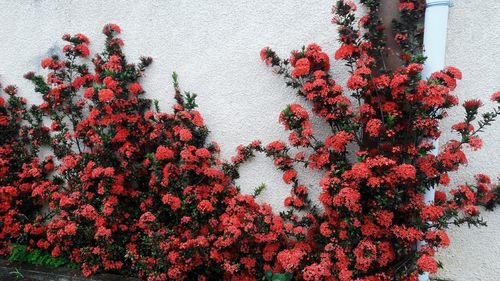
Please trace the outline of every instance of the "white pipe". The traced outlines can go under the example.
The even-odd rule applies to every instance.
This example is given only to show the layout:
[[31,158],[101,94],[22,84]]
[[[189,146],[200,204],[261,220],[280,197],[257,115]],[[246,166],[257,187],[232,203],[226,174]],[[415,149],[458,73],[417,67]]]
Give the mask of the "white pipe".
[[[424,31],[424,54],[427,58],[424,65],[422,75],[424,79],[428,78],[432,73],[444,69],[445,63],[446,39],[447,35],[448,15],[449,9],[452,5],[451,0],[426,0],[426,5]],[[426,204],[430,204],[434,201],[435,191],[435,187],[431,187],[424,195],[424,201]],[[439,140],[435,140],[433,143],[434,148],[432,154],[437,155],[439,148]],[[419,275],[419,281],[429,281],[429,272]],[[426,243],[422,240],[418,245],[419,248]]]
[[[422,75],[425,80],[427,78],[434,72],[442,70],[445,66],[445,56],[446,46],[447,28],[449,7],[451,6],[451,0],[426,0],[427,7],[425,13],[424,36],[424,54],[427,58],[424,65]],[[435,188],[433,187],[424,194],[424,201],[428,204],[434,201]],[[435,140],[433,143],[434,148],[432,153],[437,156],[439,145],[439,140]]]

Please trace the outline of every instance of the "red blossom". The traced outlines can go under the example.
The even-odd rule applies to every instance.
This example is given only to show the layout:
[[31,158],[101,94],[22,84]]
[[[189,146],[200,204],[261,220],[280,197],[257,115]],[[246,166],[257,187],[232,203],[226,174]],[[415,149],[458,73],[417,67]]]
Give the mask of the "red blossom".
[[201,200],[197,206],[198,210],[202,213],[208,213],[213,211],[214,209],[212,204],[207,200]]
[[345,58],[353,55],[356,50],[356,47],[352,45],[342,45],[335,53],[335,57],[334,55],[335,60],[345,59]]
[[401,11],[406,9],[407,10],[414,10],[415,8],[414,3],[410,2],[404,2],[399,5],[399,10]]
[[303,75],[308,75],[310,71],[310,63],[308,59],[306,58],[302,58],[298,60],[297,59],[294,70],[292,71],[292,75],[296,77],[305,76]]
[[290,184],[293,180],[295,180],[297,176],[297,172],[293,169],[290,169],[286,171],[285,172],[283,175],[283,180],[286,184]]
[[449,66],[444,69],[444,70],[447,74],[448,73],[456,79],[459,80],[463,79],[462,78],[462,74],[460,70],[454,67],[450,66]]
[[382,129],[382,121],[379,119],[370,119],[367,123],[365,131],[372,137],[377,137],[379,136]]
[[110,24],[105,25],[102,32],[107,36],[110,36],[114,34],[112,33],[121,33],[121,30],[119,26],[115,24],[110,23]]
[[101,89],[100,91],[99,89],[98,95],[99,101],[103,102],[107,102],[112,101],[115,95],[112,90],[106,89]]
[[432,221],[436,221],[440,219],[444,214],[445,209],[443,207],[439,206],[429,205],[430,206],[425,206],[420,215],[422,220],[427,221],[427,220]]
[[500,104],[500,92],[496,92],[492,94],[490,99],[493,101],[499,102]]
[[438,267],[437,263],[433,257],[428,255],[424,254],[417,260],[417,265],[420,270],[424,272],[436,273],[438,271]]
[[130,84],[128,87],[129,90],[132,94],[137,95],[142,93],[143,92],[143,88],[142,87],[139,83],[135,82],[135,83]]
[[163,146],[159,146],[156,151],[155,156],[156,159],[162,161],[160,160],[165,160],[172,159],[174,156],[174,152],[170,149],[167,147]]
[[273,57],[272,58],[271,52],[272,52],[269,47],[264,47],[266,48],[261,49],[260,54],[260,58],[267,64],[265,65],[270,65],[272,61]]
[[482,102],[480,100],[476,99],[472,100],[468,100],[463,103],[463,107],[467,110],[469,111],[473,111],[477,110],[481,105],[482,107]]
[[298,249],[293,249],[291,250],[285,250],[283,251],[278,254],[277,259],[280,264],[286,273],[287,272],[293,272],[298,267],[301,260],[304,256],[305,254],[302,250]]
[[191,140],[192,136],[192,134],[189,130],[185,129],[181,129],[179,132],[180,139],[183,141],[187,141]]

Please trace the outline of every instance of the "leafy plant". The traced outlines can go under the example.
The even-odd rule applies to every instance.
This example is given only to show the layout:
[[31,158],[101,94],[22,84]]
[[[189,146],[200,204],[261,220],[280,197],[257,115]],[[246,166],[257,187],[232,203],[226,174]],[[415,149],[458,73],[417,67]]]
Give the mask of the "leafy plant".
[[290,281],[294,278],[293,277],[292,273],[273,273],[273,272],[269,270],[267,271],[266,271],[264,276],[262,280],[269,281]]
[[27,246],[23,245],[16,244],[12,245],[10,253],[8,257],[8,262],[22,262],[30,264],[37,265],[53,267],[63,267],[75,269],[80,268],[76,263],[71,262],[67,259],[59,257],[54,257],[49,253],[45,251],[38,249],[29,250]]
[[14,271],[8,273],[12,275],[17,279],[24,278],[24,274],[23,276],[22,271],[21,273],[17,267]]

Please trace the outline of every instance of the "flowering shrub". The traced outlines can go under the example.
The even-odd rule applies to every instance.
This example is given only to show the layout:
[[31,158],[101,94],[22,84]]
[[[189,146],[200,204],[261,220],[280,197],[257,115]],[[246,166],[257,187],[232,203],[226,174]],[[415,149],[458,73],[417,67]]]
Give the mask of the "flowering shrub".
[[2,133],[0,137],[0,255],[8,254],[9,243],[23,233],[23,225],[28,222],[41,219],[40,211],[45,201],[32,195],[37,192],[37,185],[48,189],[52,189],[52,183],[44,177],[53,169],[53,160],[49,157],[42,161],[37,157],[38,143],[46,140],[43,136],[46,132],[32,127],[21,125],[22,121],[28,121],[32,124],[37,124],[41,122],[40,116],[30,116],[26,107],[26,100],[16,95],[18,91],[14,86],[10,85],[3,88],[4,96],[0,96],[0,129]]
[[[380,1],[361,1],[367,12],[356,25],[356,5],[351,1],[337,1],[333,9],[334,17],[332,22],[338,25],[340,48],[335,52],[334,59],[343,61],[351,69],[346,91],[329,74],[329,57],[317,44],[311,44],[299,51],[292,51],[289,59],[282,59],[271,49],[265,48],[260,52],[263,61],[284,77],[288,86],[297,90],[297,94],[312,104],[312,111],[331,128],[331,134],[324,140],[315,138],[310,123],[308,113],[300,104],[292,104],[282,111],[279,120],[289,132],[289,143],[300,150],[293,156],[285,143],[274,142],[264,147],[257,142],[238,149],[238,154],[233,160],[236,166],[253,156],[254,151],[263,152],[272,157],[277,167],[284,172],[283,181],[292,185],[291,196],[285,199],[285,204],[291,208],[284,219],[300,230],[289,234],[289,239],[298,242],[277,255],[284,271],[293,273],[297,280],[417,280],[418,273],[427,272],[436,273],[440,264],[433,258],[437,248],[448,246],[450,242],[445,230],[449,224],[483,224],[477,205],[493,206],[496,199],[489,177],[480,174],[475,177],[475,184],[463,184],[447,193],[437,191],[435,201],[425,205],[423,193],[435,184],[449,185],[448,173],[458,170],[467,160],[464,149],[478,150],[483,146],[478,134],[498,116],[500,107],[484,114],[475,126],[481,102],[477,100],[465,101],[462,105],[465,110],[464,120],[451,128],[460,136],[445,143],[437,155],[433,154],[433,141],[440,137],[439,121],[446,117],[446,110],[459,105],[458,97],[452,93],[462,75],[458,69],[450,67],[435,73],[425,80],[421,75],[424,59],[421,53],[421,36],[411,18],[421,18],[421,1],[401,1],[401,21],[396,24],[396,40],[401,46],[401,65],[391,71],[385,63],[387,51],[383,28],[378,12]],[[322,211],[311,203],[293,164],[300,164],[314,170],[322,170],[324,175],[320,183],[322,191],[319,199]],[[352,142],[359,148],[353,153],[346,148]],[[500,93],[494,93],[490,100],[500,102]]]
[[[9,96],[8,101],[1,99],[2,142],[1,183],[1,254],[11,253],[16,260],[24,260],[15,243],[23,244],[39,253],[49,252],[53,257],[79,264],[86,276],[101,270],[137,276],[150,280],[205,280],[241,278],[251,279],[274,267],[278,249],[283,248],[284,234],[281,218],[273,213],[269,205],[258,205],[251,195],[242,195],[232,183],[234,170],[218,158],[219,147],[214,143],[206,144],[208,132],[200,113],[196,111],[195,95],[180,92],[175,72],[173,76],[176,102],[173,113],[162,113],[150,100],[143,97],[144,91],[139,81],[152,58],[142,58],[137,65],[128,63],[121,49],[123,42],[117,36],[120,32],[118,25],[110,24],[103,29],[106,38],[105,51],[93,59],[93,71],[81,61],[89,56],[89,39],[81,34],[62,36],[68,44],[63,48],[64,58],[53,56],[42,61],[42,67],[48,70],[46,77],[30,72],[24,76],[34,83],[36,92],[41,94],[44,102],[27,110],[24,99],[17,96],[15,87],[9,86],[3,89]],[[47,155],[44,161],[39,161],[37,155],[43,152]],[[22,120],[30,121],[20,126]]]

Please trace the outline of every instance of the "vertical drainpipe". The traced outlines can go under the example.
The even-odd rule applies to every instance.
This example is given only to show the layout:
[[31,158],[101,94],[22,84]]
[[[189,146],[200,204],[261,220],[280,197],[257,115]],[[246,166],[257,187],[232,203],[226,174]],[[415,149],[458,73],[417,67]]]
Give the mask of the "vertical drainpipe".
[[[442,70],[445,65],[445,57],[448,17],[449,8],[452,6],[451,0],[426,0],[425,22],[424,29],[424,54],[427,58],[424,65],[422,75],[425,80],[434,72]],[[424,195],[424,200],[427,205],[434,201],[435,187],[431,187]],[[419,281],[429,281],[429,273],[425,272],[419,276]],[[439,145],[439,140],[435,140],[433,143],[434,148],[432,153],[437,156]],[[418,246],[424,245],[424,242],[420,242]]]

